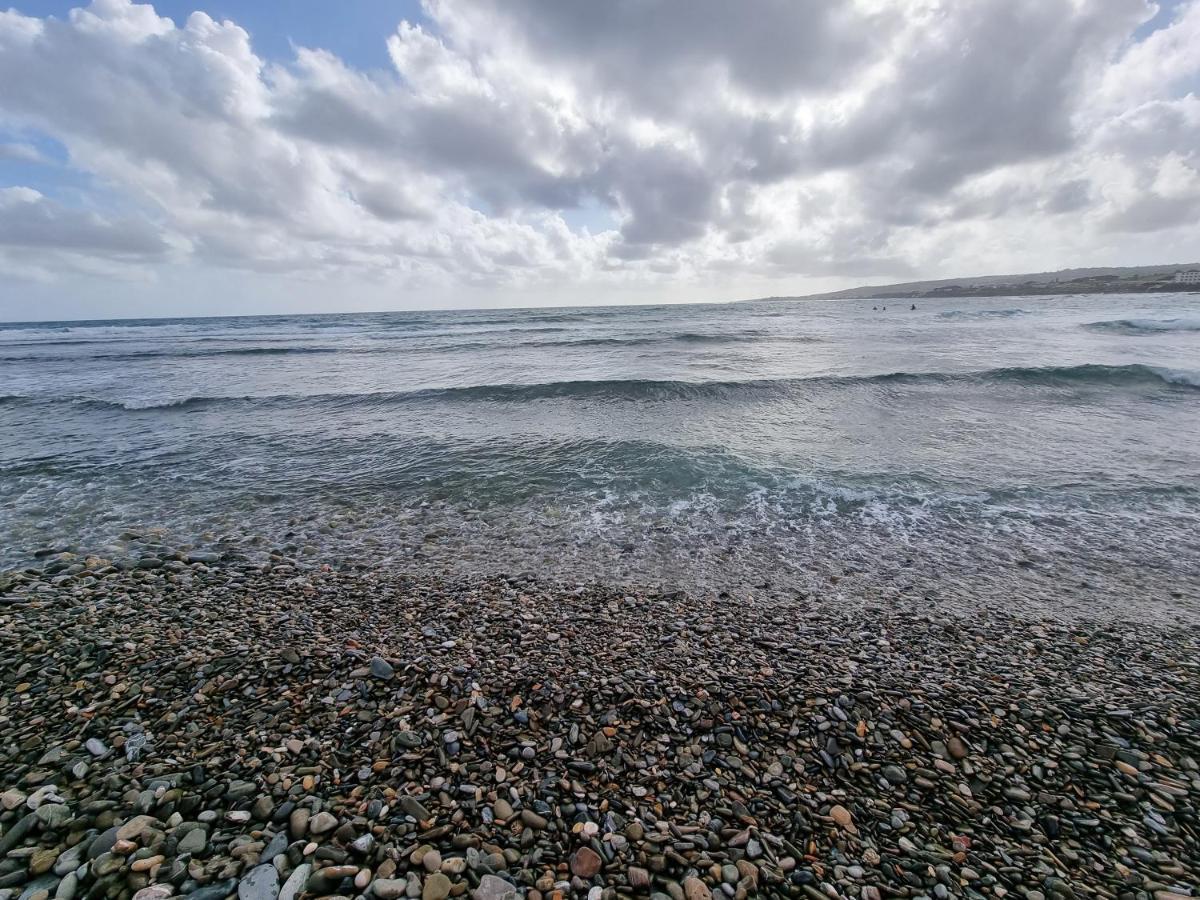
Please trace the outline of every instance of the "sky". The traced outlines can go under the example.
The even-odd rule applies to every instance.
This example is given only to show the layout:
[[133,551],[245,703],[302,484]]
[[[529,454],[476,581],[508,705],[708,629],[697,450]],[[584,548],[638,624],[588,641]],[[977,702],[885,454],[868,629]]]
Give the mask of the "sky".
[[692,301],[804,294],[867,283],[1092,266],[1200,261],[1200,0],[746,0],[353,0],[165,0],[155,5],[118,1],[20,0],[0,13],[0,320]]

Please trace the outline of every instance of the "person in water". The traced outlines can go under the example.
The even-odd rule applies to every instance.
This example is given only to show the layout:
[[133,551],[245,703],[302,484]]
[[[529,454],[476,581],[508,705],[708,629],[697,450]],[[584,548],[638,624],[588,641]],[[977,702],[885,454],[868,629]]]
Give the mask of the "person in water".
[[911,306],[911,310],[916,310],[916,308],[915,303]]

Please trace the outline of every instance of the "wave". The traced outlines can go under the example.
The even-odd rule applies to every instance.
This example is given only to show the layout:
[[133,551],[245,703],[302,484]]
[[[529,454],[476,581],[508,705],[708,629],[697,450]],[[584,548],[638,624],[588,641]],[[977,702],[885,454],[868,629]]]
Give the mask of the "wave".
[[900,372],[864,375],[702,382],[636,379],[563,381],[528,384],[495,384],[366,393],[244,396],[196,396],[179,398],[120,401],[83,397],[60,397],[0,396],[0,405],[66,403],[97,408],[129,411],[180,410],[231,405],[262,407],[316,404],[331,407],[371,407],[402,403],[469,402],[517,403],[544,400],[662,401],[741,400],[790,398],[832,387],[953,385],[984,386],[998,384],[1035,385],[1054,387],[1088,386],[1117,388],[1139,386],[1200,391],[1200,373],[1141,365],[1110,365],[1086,364],[1073,366],[1015,367],[956,373],[912,373]]
[[1008,318],[1032,314],[1028,311],[1018,308],[1006,308],[1004,309],[960,310],[950,310],[939,313],[937,318],[952,319],[1002,318]]
[[[726,334],[687,332],[657,336],[570,338],[539,338],[528,340],[508,340],[500,337],[501,332],[483,332],[497,334],[497,340],[480,340],[457,342],[440,342],[427,345],[385,345],[369,347],[312,347],[264,346],[211,349],[197,348],[153,349],[116,352],[81,353],[77,354],[29,353],[0,356],[0,362],[111,360],[125,361],[147,359],[179,358],[183,359],[234,356],[279,356],[293,354],[383,354],[396,352],[444,353],[509,349],[516,347],[557,347],[570,348],[647,346],[675,343],[702,345],[723,345],[737,343],[768,342],[810,343],[820,342],[817,338],[802,336],[773,335],[764,331],[745,331]],[[23,346],[40,347],[54,343],[111,345],[107,342],[74,341],[32,343]],[[566,329],[547,328],[543,329],[510,329],[502,333],[560,332]],[[426,335],[414,334],[407,337],[429,341]],[[438,337],[443,340],[457,336],[451,334]],[[201,343],[210,339],[200,338],[192,343]]]
[[707,344],[718,345],[737,343],[781,342],[800,343],[819,343],[818,337],[775,335],[765,331],[743,331],[725,334],[694,332],[686,332],[658,336],[604,337],[522,342],[538,346],[584,347],[656,345],[674,343],[703,345]]
[[230,356],[265,356],[288,355],[329,354],[341,352],[338,348],[324,347],[251,347],[207,350],[191,350],[185,349],[136,351],[79,355],[33,354],[0,356],[0,361],[9,362],[42,361],[55,361],[114,360],[123,361],[159,358],[200,358]]
[[1140,336],[1173,332],[1191,332],[1200,331],[1200,319],[1177,318],[1167,319],[1156,319],[1134,318],[1087,323],[1083,327],[1094,331],[1135,335]]

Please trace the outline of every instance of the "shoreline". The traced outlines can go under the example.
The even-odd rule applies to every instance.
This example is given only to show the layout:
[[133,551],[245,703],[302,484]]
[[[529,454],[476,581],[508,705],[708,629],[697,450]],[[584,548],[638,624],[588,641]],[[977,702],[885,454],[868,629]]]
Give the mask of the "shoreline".
[[200,559],[45,585],[0,603],[3,684],[0,900],[190,896],[198,900],[293,900],[298,896],[439,897],[793,896],[810,898],[1095,897],[1166,900],[1194,894],[1200,878],[1200,687],[1200,637],[1185,625],[1054,621],[982,609],[968,617],[934,606],[765,597],[717,599],[598,586],[546,586],[535,579],[231,568]]

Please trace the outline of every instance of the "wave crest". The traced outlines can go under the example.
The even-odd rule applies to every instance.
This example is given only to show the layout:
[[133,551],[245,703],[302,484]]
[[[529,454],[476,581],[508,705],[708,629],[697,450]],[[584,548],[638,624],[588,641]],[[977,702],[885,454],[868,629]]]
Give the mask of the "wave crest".
[[1200,331],[1200,319],[1179,318],[1161,319],[1134,318],[1126,319],[1102,321],[1085,324],[1084,328],[1094,331],[1142,336],[1156,334],[1176,332],[1193,332]]
[[1200,389],[1200,373],[1152,366],[1086,364],[1073,366],[1002,368],[962,373],[914,373],[898,372],[869,375],[699,382],[637,379],[563,381],[528,384],[500,384],[434,388],[370,393],[212,397],[199,396],[178,398],[120,401],[81,397],[43,398],[24,396],[0,396],[0,403],[15,404],[69,403],[123,411],[179,410],[239,404],[253,406],[287,406],[318,404],[336,407],[365,407],[403,403],[462,402],[520,403],[547,400],[677,402],[715,400],[787,399],[830,389],[898,385],[914,386],[956,384],[972,386],[1011,384],[1052,387],[1089,386],[1118,388],[1143,386],[1170,389]]

